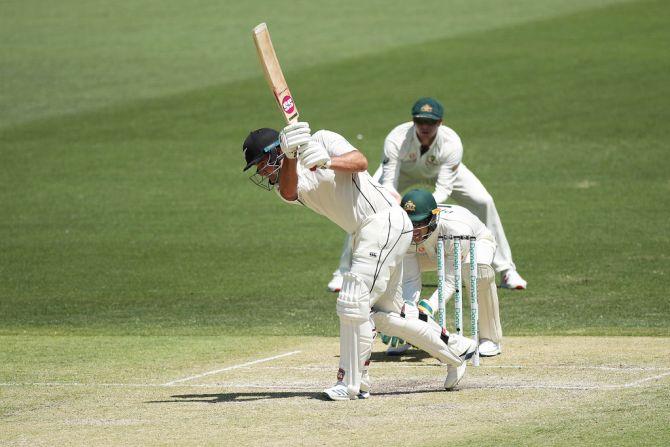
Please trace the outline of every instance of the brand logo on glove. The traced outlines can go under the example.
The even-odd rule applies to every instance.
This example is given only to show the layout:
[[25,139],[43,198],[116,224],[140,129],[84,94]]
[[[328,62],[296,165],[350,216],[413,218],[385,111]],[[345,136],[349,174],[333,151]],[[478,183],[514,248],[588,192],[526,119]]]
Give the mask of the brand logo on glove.
[[294,102],[291,96],[289,95],[288,95],[283,98],[281,102],[283,110],[288,114],[292,114],[294,112],[295,108]]
[[410,200],[408,200],[403,207],[405,211],[409,212],[413,212],[416,211],[416,205]]

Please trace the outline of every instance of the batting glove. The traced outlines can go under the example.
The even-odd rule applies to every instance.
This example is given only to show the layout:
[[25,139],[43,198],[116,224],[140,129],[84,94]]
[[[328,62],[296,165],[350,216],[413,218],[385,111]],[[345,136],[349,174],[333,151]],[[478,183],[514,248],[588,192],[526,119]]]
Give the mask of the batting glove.
[[298,122],[284,127],[279,136],[281,150],[287,158],[295,159],[300,148],[307,145],[311,139],[309,123],[305,122]]
[[331,162],[331,158],[326,149],[321,144],[311,141],[306,148],[300,151],[300,159],[304,167],[310,169],[318,167],[319,168],[326,169],[330,168]]

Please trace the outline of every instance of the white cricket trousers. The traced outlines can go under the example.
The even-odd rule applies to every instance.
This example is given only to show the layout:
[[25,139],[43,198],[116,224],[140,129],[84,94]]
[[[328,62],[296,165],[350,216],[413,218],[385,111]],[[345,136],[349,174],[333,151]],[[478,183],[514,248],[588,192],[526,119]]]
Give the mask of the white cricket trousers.
[[379,310],[389,312],[400,312],[403,303],[402,296],[402,259],[411,244],[412,234],[412,224],[404,210],[398,206],[394,206],[369,217],[352,237],[351,265],[350,271],[357,274],[364,281],[370,292],[370,307]]

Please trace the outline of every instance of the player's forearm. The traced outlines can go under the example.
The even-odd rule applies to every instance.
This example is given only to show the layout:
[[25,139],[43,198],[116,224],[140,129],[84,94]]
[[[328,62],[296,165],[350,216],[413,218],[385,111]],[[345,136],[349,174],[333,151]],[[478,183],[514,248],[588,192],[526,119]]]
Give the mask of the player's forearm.
[[398,179],[400,168],[397,158],[393,158],[385,156],[384,160],[382,163],[382,174],[380,182],[383,186],[398,193]]
[[435,191],[433,192],[433,196],[437,204],[442,204],[446,203],[452,191],[451,187],[448,191],[446,188],[444,188],[436,187]]
[[283,199],[290,201],[295,201],[298,197],[297,187],[298,183],[297,168],[297,159],[290,159],[284,158],[282,161],[282,166],[280,171],[279,184],[279,191]]
[[436,203],[441,204],[445,203],[452,193],[457,174],[458,165],[451,167],[443,167],[436,182],[435,189],[433,193]]
[[358,150],[355,150],[339,156],[333,156],[331,159],[330,169],[343,172],[362,172],[367,170],[368,166],[367,158]]

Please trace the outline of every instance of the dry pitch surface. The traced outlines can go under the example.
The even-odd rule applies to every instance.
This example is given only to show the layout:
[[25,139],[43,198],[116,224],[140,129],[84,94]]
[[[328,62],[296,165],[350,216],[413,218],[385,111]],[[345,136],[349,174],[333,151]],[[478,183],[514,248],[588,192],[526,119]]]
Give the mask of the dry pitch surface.
[[[202,337],[183,337],[164,342],[166,350],[157,358],[147,351],[145,366],[137,367],[118,359],[107,365],[81,357],[63,364],[53,364],[47,355],[42,370],[15,365],[1,370],[0,399],[0,445],[347,445],[369,443],[376,445],[441,445],[458,440],[478,445],[497,444],[522,445],[549,445],[601,443],[655,445],[667,443],[670,403],[670,339],[633,337],[519,337],[506,339],[504,355],[484,360],[479,368],[470,367],[458,390],[449,393],[441,389],[446,370],[434,360],[414,351],[399,359],[382,356],[383,345],[377,343],[372,372],[374,380],[373,398],[365,401],[333,402],[323,400],[320,390],[332,384],[336,371],[338,346],[337,339],[311,337],[258,339]],[[104,337],[67,337],[68,342],[82,346],[107,344]],[[121,351],[131,349],[142,337],[137,337],[124,348],[123,337],[110,337]],[[29,350],[34,339],[13,341]],[[225,357],[216,352],[217,344],[228,345]],[[242,347],[235,359],[229,346]]]

